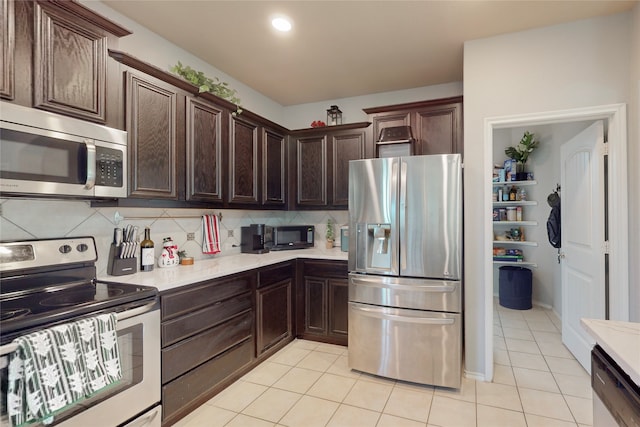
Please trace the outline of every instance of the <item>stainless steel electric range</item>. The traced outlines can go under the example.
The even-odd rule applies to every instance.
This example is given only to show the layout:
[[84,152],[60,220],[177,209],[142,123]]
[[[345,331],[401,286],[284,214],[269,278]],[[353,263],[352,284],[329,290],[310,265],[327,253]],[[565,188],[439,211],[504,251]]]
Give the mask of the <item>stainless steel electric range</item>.
[[69,238],[8,242],[0,242],[0,371],[1,425],[8,425],[7,412],[7,383],[9,355],[17,348],[13,341],[18,337],[33,331],[86,317],[114,311],[117,316],[117,330],[123,378],[117,385],[69,408],[54,418],[54,425],[67,426],[114,426],[139,424],[144,418],[149,426],[160,425],[161,418],[160,397],[160,314],[156,288],[96,280],[97,247],[92,237]]

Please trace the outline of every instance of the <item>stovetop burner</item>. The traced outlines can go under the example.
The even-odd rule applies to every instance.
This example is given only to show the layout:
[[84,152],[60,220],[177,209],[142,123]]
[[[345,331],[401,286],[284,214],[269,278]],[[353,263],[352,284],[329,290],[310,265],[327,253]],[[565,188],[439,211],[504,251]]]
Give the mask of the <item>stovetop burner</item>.
[[[74,305],[97,301],[105,300],[116,297],[124,293],[124,289],[116,289],[105,287],[98,283],[96,286],[87,286],[81,289],[72,289],[61,292],[54,292],[52,296],[47,297],[45,294],[44,298],[38,303],[42,306],[49,307],[61,307]],[[100,288],[106,288],[101,291]]]

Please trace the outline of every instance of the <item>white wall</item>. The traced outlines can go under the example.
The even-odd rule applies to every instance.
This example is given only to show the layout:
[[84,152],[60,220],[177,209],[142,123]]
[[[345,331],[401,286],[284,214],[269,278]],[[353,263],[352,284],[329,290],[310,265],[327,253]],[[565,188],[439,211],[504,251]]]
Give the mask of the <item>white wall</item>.
[[[492,196],[485,193],[485,172],[482,166],[490,161],[492,153],[484,149],[485,118],[630,102],[630,57],[637,53],[632,52],[631,39],[632,19],[631,12],[611,16],[466,42],[464,50],[465,182],[465,206],[480,206]],[[470,375],[485,376],[485,338],[491,329],[484,304],[485,288],[493,284],[485,282],[485,251],[492,236],[485,235],[485,216],[466,208],[465,213],[465,246],[466,370]],[[639,288],[638,276],[630,275],[632,288]],[[631,179],[638,180],[638,168],[630,167]],[[637,255],[639,241],[629,243]],[[637,140],[628,142],[637,145]]]

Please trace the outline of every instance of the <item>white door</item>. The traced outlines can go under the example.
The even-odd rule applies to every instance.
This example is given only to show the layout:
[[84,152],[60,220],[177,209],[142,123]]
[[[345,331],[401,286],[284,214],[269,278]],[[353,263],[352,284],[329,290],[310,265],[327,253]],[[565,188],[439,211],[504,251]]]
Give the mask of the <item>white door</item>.
[[586,370],[590,373],[590,354],[594,341],[580,325],[580,318],[605,319],[605,272],[604,239],[605,217],[603,150],[604,141],[603,122],[598,121],[561,146],[561,224],[562,228],[561,247],[563,258],[561,267],[562,287],[562,341]]

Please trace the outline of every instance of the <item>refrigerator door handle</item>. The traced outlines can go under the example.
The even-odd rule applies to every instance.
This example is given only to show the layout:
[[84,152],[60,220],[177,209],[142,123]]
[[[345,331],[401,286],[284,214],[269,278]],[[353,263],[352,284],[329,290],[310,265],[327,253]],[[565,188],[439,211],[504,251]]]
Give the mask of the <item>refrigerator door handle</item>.
[[[407,183],[407,163],[401,157],[399,160],[401,164],[400,171],[400,210],[399,208],[400,221],[399,228],[401,245],[405,245],[407,241],[406,230],[406,208],[407,191],[406,187]],[[400,246],[400,271],[405,270],[407,261],[406,252],[407,254],[406,248]]]
[[431,324],[432,325],[450,325],[455,323],[455,319],[451,318],[434,318],[418,316],[414,317],[398,315],[386,313],[384,308],[368,307],[353,303],[351,303],[352,309],[358,311],[360,315],[376,318],[384,320],[398,321],[406,323]]
[[457,287],[454,285],[426,285],[428,286],[420,285],[406,285],[398,283],[394,283],[391,281],[381,281],[380,278],[359,278],[351,276],[351,282],[355,285],[362,285],[380,288],[392,288],[418,290],[427,292],[450,293],[456,291]]

